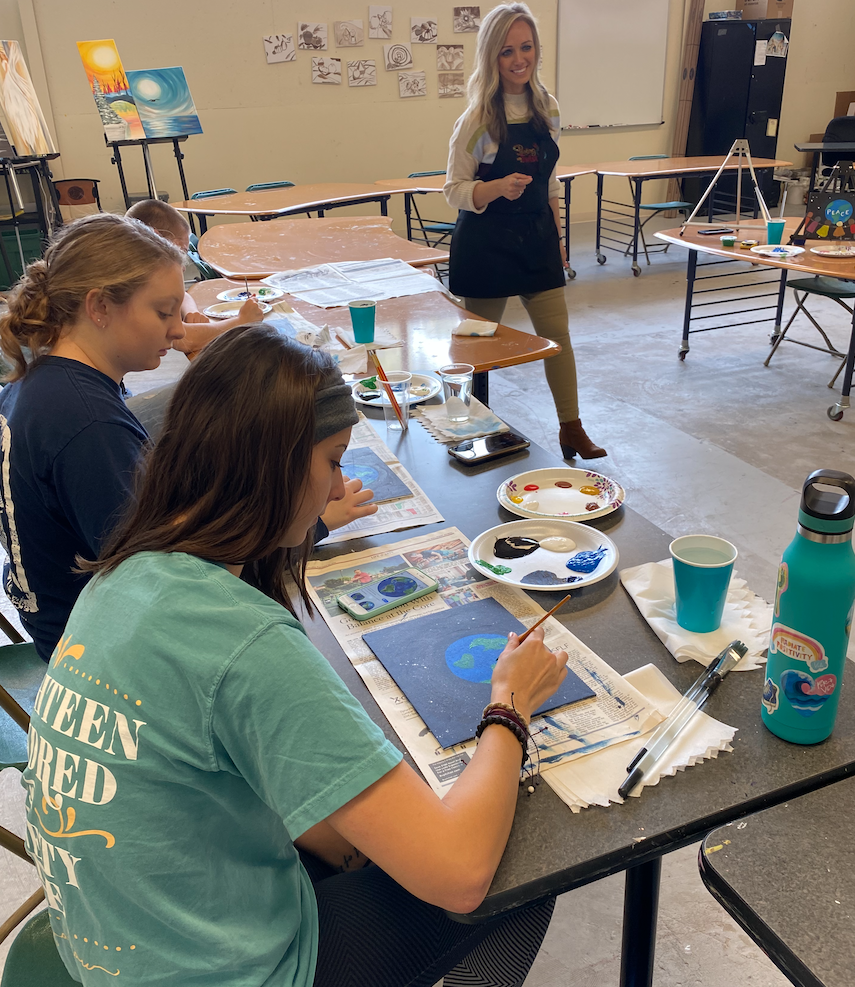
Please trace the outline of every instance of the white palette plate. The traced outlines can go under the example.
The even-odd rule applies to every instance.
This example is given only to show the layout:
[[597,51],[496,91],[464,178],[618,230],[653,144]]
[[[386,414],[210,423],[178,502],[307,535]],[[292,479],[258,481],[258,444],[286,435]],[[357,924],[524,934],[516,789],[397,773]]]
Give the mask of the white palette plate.
[[[503,524],[487,530],[476,537],[470,546],[468,552],[470,562],[476,570],[494,581],[532,591],[547,592],[568,592],[602,581],[617,568],[619,557],[618,550],[612,541],[598,530],[576,522],[560,520],[541,520],[527,519]],[[530,554],[518,559],[501,559],[494,554],[494,546],[497,540],[506,537],[526,537],[541,541],[548,538],[571,539],[576,545],[572,550],[554,551],[539,547]],[[585,574],[569,570],[565,563],[576,553],[582,551],[594,551],[603,546],[606,553],[592,573]],[[555,584],[524,582],[524,577],[536,571],[551,573],[557,578]],[[480,564],[479,560],[495,566],[510,567],[510,573],[498,574]],[[577,581],[568,583],[560,581],[575,576],[581,577]]]
[[[413,372],[408,403],[410,405],[416,404],[432,398],[442,390],[441,380],[433,375],[417,373]],[[388,396],[378,379],[378,389],[366,388],[361,382],[356,382],[353,386],[354,400],[358,403],[365,405],[381,406],[389,404]]]
[[[203,310],[203,314],[210,318],[219,319],[229,319],[238,317],[243,301],[237,302],[231,301],[229,302],[222,302],[209,306]],[[271,305],[263,302],[257,302],[263,314],[265,314],[271,311]]]
[[799,246],[789,245],[758,245],[750,248],[751,252],[757,254],[770,257],[791,257],[799,255],[805,252],[805,248]]
[[[267,302],[273,301],[284,296],[285,292],[277,288],[265,285],[258,285],[254,283],[253,288],[249,290],[249,296],[253,297],[256,301]],[[233,288],[220,292],[216,297],[222,301],[235,301],[243,303],[248,298],[246,286],[243,288]]]
[[826,257],[846,259],[855,258],[855,245],[845,244],[831,244],[821,246],[811,247],[810,252]]
[[625,492],[616,482],[599,473],[571,467],[555,467],[520,473],[503,482],[497,490],[497,498],[501,506],[520,517],[529,518],[552,518],[564,520],[582,521],[607,515],[617,510],[625,500]]

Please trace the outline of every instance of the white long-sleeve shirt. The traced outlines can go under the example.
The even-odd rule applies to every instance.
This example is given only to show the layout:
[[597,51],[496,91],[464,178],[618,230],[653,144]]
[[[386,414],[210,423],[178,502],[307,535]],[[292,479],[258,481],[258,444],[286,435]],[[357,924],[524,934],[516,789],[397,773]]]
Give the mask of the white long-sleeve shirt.
[[[485,128],[468,109],[456,122],[450,142],[445,184],[443,189],[447,202],[454,208],[481,213],[488,207],[477,208],[473,201],[473,191],[477,182],[482,181],[476,177],[480,164],[493,164],[498,150],[498,144],[487,132]],[[530,119],[527,94],[512,95],[505,93],[504,97],[505,115],[508,124],[524,123]],[[558,146],[560,131],[560,116],[557,101],[550,94],[549,98],[550,118],[550,135]],[[549,180],[548,199],[560,198],[562,194],[561,183],[557,180],[557,164]]]

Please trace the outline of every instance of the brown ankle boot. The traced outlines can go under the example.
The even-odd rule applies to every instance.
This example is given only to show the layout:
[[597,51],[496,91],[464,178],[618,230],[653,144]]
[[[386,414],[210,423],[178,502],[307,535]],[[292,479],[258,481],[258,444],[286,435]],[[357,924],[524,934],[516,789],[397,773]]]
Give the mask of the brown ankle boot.
[[586,460],[604,457],[608,454],[605,449],[594,444],[585,432],[580,419],[570,422],[560,422],[559,442],[561,446],[562,456],[567,460],[577,456]]

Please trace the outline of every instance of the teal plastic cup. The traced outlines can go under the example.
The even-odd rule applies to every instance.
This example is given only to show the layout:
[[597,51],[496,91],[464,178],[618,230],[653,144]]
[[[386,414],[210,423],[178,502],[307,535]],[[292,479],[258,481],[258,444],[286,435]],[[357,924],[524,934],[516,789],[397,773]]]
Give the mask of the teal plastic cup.
[[777,245],[781,244],[785,227],[785,220],[771,220],[767,221],[767,245]]
[[349,304],[350,313],[355,343],[360,344],[370,343],[374,341],[376,301],[371,300],[356,300]]
[[688,535],[676,539],[670,544],[669,549],[673,562],[677,624],[687,630],[699,633],[715,631],[720,625],[734,563],[738,554],[736,547],[725,539],[707,535]]

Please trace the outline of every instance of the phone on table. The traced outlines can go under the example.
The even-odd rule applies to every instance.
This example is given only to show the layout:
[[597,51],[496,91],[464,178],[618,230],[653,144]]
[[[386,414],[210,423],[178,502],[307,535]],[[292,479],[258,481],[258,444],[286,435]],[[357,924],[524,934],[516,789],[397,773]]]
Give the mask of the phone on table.
[[437,581],[417,568],[406,568],[368,581],[357,589],[336,598],[338,605],[357,620],[366,620],[436,591],[438,587]]
[[735,232],[733,228],[721,227],[715,227],[717,228],[703,229],[698,229],[698,235],[723,235],[733,233]]
[[467,440],[448,449],[448,453],[462,463],[470,465],[527,448],[531,444],[528,440],[521,436],[509,431],[504,433]]

